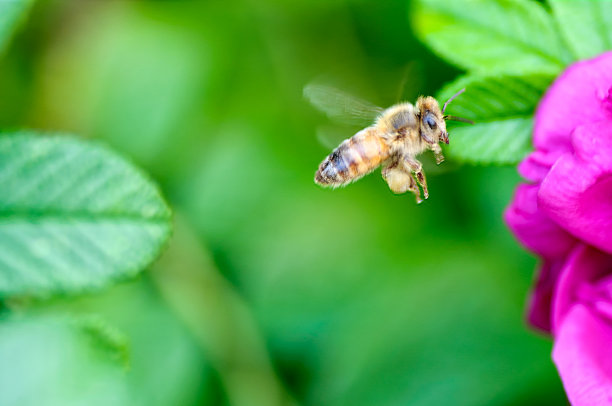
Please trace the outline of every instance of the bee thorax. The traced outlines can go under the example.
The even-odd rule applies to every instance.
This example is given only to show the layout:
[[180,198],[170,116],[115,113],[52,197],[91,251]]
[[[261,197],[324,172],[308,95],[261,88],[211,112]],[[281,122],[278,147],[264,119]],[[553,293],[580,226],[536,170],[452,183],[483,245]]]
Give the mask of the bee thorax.
[[416,111],[413,105],[409,103],[401,103],[387,109],[379,118],[377,123],[383,132],[390,133],[394,133],[403,129],[409,131],[418,128],[418,122],[416,116]]

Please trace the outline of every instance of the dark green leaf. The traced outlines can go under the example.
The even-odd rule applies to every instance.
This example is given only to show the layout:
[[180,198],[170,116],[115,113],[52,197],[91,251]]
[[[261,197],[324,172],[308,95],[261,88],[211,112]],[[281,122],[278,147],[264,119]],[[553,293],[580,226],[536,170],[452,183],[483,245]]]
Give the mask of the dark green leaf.
[[612,1],[606,0],[553,0],[549,1],[562,35],[577,59],[582,59],[589,58],[608,50],[612,50],[612,27],[610,23],[612,20]]
[[133,275],[143,269],[156,257],[169,235],[171,213],[155,185],[134,167],[105,148],[69,137],[52,136],[38,137],[28,132],[0,137],[0,295],[42,295],[52,293],[80,291],[104,286],[113,280]]
[[422,40],[441,56],[460,67],[478,72],[509,72],[513,73],[536,72],[558,72],[572,59],[560,39],[551,16],[536,2],[524,0],[418,0],[413,15],[413,26]]
[[456,98],[447,108],[446,113],[475,121],[475,125],[455,124],[449,120],[448,124],[450,136],[449,155],[458,160],[474,163],[491,164],[512,164],[522,159],[531,150],[532,117],[536,106],[543,93],[554,77],[546,74],[533,74],[526,76],[514,76],[504,75],[484,77],[468,76],[461,78],[442,89],[439,95],[439,101],[446,100],[459,89],[466,88],[465,92]]

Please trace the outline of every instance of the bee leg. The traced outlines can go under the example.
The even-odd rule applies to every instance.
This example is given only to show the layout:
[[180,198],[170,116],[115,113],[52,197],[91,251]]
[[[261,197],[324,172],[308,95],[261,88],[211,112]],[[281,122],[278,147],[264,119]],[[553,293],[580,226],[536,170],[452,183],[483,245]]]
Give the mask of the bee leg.
[[[415,195],[416,203],[419,204],[423,202],[424,200],[421,194],[421,191],[418,186],[416,182],[412,176],[410,176],[410,183],[409,190]],[[428,196],[426,189],[424,189],[425,197],[426,200]]]
[[[422,168],[422,164],[417,160],[413,158],[405,158],[404,161],[405,166],[409,169],[413,176],[416,182],[417,190],[422,188],[423,194],[423,198],[427,199],[429,196],[426,179],[424,172]],[[417,202],[420,198],[420,192],[417,196]]]
[[423,201],[420,190],[412,174],[397,165],[385,167],[382,172],[383,177],[388,184],[392,192],[397,194],[401,194],[409,191],[415,195],[417,204]]
[[382,175],[392,192],[397,194],[401,194],[413,189],[412,188],[414,181],[410,173],[405,171],[402,167],[400,167],[397,161],[396,161],[383,168]]
[[431,145],[430,148],[433,152],[436,160],[436,164],[439,164],[443,162],[444,161],[444,157],[442,153],[442,150],[439,144],[436,143],[436,144]]
[[414,173],[414,178],[415,176],[417,190],[419,190],[419,194],[417,196],[417,202],[421,203],[420,196],[420,191],[418,186],[422,187],[423,193],[423,197],[424,199],[428,199],[429,195],[428,191],[427,184],[424,172],[421,170],[419,171]]

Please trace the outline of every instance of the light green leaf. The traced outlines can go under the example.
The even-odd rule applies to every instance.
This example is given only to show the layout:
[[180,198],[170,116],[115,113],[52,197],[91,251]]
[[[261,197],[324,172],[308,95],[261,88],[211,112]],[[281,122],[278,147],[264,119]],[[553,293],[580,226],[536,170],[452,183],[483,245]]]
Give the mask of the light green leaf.
[[612,27],[610,23],[612,20],[612,1],[608,0],[550,0],[549,3],[556,18],[562,35],[577,59],[583,59],[592,57],[605,51],[612,49]]
[[0,137],[0,295],[42,295],[64,292],[75,292],[102,287],[117,279],[134,275],[153,261],[169,236],[171,213],[155,185],[134,167],[105,148],[69,137],[53,136],[38,137],[30,132]]
[[449,155],[458,160],[472,163],[493,164],[512,164],[521,160],[531,149],[532,117],[536,106],[543,93],[554,77],[546,74],[534,74],[520,77],[505,75],[484,77],[468,76],[461,78],[442,89],[439,95],[439,100],[446,100],[459,89],[466,87],[466,91],[450,103],[447,109],[448,114],[466,118],[474,121],[475,125],[456,124],[451,121],[447,121],[450,135]]
[[33,0],[0,0],[0,52],[5,48],[14,31],[17,27],[33,2]]
[[134,397],[124,383],[126,370],[109,359],[105,349],[101,349],[92,342],[92,331],[85,331],[70,320],[62,317],[36,316],[3,318],[0,323],[0,356],[3,361],[0,365],[0,379],[3,389],[0,393],[0,403],[4,406],[65,405],[85,404],[94,406],[135,404]]
[[[159,406],[216,405],[202,398],[214,396],[213,382],[218,382],[217,374],[212,375],[211,368],[190,332],[176,318],[148,277],[144,276],[93,294],[74,297],[59,297],[43,301],[31,301],[26,311],[21,310],[30,321],[68,319],[69,323],[56,324],[70,329],[79,337],[79,346],[73,348],[74,343],[66,340],[52,345],[43,340],[28,339],[32,357],[22,356],[23,373],[0,382],[4,383],[0,399],[0,404],[4,405],[2,396],[12,393],[8,390],[15,380],[24,400],[19,406],[30,405],[61,406],[70,405]],[[85,390],[90,382],[104,382],[102,395],[94,390]],[[23,378],[43,370],[47,377],[38,381]],[[60,393],[61,397],[46,398],[49,387]],[[65,361],[58,367],[55,362],[58,358]],[[124,362],[129,354],[128,368]],[[111,367],[113,376],[106,374]],[[83,353],[83,346],[89,352]]]
[[467,118],[477,122],[498,120],[502,118],[520,116],[531,116],[536,106],[544,92],[554,79],[554,75],[542,74],[532,74],[523,76],[503,75],[482,76],[470,75],[461,77],[442,88],[438,95],[438,99],[442,102],[449,98],[462,88],[467,89],[447,106],[446,113]]
[[458,127],[453,129],[451,133],[451,142],[449,148],[449,155],[458,160],[471,163],[490,164],[513,164],[521,160],[531,149],[532,118],[512,118],[510,119],[482,123],[469,127]]
[[520,0],[418,0],[412,16],[415,30],[422,40],[442,57],[460,67],[478,72],[506,72],[510,73],[541,72],[557,73],[571,60],[571,56],[560,39],[552,18],[536,1]]
[[75,317],[71,320],[72,324],[82,331],[85,335],[89,337],[91,342],[98,350],[106,355],[108,359],[114,360],[126,368],[129,364],[129,345],[127,337],[118,329],[100,316],[91,314],[92,315],[83,315]]

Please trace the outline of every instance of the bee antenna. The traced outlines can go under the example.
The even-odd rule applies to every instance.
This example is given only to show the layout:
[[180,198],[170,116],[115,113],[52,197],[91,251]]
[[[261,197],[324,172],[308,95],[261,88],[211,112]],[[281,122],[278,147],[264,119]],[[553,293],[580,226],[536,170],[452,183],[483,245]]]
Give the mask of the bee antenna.
[[446,101],[443,106],[442,111],[443,114],[448,104],[458,96],[463,93],[466,89],[464,88],[460,90]]
[[448,120],[462,122],[472,124],[474,124],[475,123],[471,120],[464,118],[450,115],[445,115],[443,118],[446,120]]

